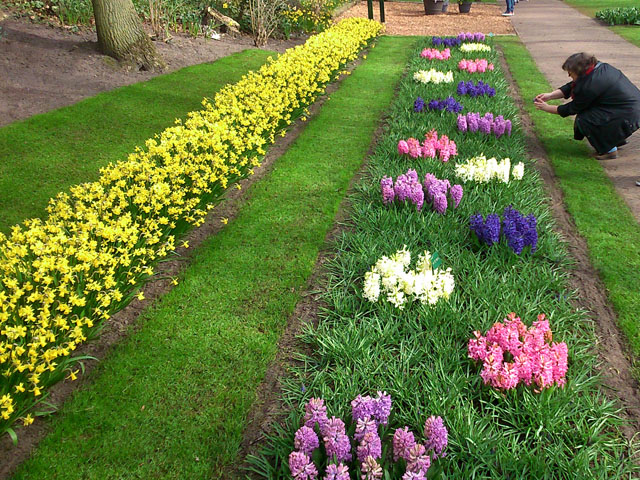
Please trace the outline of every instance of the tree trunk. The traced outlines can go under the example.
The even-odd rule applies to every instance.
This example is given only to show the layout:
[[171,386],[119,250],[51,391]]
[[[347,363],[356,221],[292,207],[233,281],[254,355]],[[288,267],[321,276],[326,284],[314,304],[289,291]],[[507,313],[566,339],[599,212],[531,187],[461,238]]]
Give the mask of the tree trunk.
[[102,52],[121,61],[134,63],[144,70],[161,69],[167,66],[157,53],[155,47],[142,27],[142,23],[133,5],[132,0],[92,0],[99,46]]

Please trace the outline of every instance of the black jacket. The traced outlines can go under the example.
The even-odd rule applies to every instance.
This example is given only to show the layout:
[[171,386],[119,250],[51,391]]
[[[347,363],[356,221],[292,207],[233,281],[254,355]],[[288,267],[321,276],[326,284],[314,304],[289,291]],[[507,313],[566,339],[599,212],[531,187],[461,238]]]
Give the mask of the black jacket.
[[607,151],[621,142],[640,127],[640,90],[619,70],[606,63],[600,63],[590,74],[579,77],[573,86],[572,93],[572,82],[566,84],[560,88],[565,98],[569,98],[573,92],[573,100],[563,105],[558,106],[558,113],[563,117],[577,114],[575,128],[576,138],[581,139],[587,136],[598,152]]

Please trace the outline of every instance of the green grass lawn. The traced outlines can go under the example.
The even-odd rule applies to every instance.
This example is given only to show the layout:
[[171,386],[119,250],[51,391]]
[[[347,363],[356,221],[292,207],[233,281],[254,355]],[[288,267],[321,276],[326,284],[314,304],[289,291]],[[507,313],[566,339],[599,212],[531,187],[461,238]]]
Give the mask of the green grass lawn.
[[[597,161],[589,156],[586,145],[570,140],[574,137],[572,123],[557,116],[538,111],[529,103],[524,104],[534,121],[536,134],[547,151],[565,196],[565,202],[576,223],[579,232],[587,240],[591,260],[605,284],[609,298],[617,311],[619,324],[629,340],[635,354],[640,356],[640,324],[637,313],[640,305],[640,227],[624,202],[617,194],[607,175]],[[547,91],[551,88],[537,68],[525,47],[515,37],[505,37],[497,40],[501,44],[523,98],[532,98],[538,93]]]
[[175,119],[185,117],[188,112],[202,108],[200,102],[205,96],[211,98],[224,85],[238,81],[247,71],[258,69],[273,52],[258,50],[248,50],[214,62],[190,67],[140,83],[103,93],[75,104],[0,128],[0,232],[8,232],[11,226],[28,218],[45,216],[45,208],[49,199],[73,185],[96,180],[99,175],[99,169],[111,162],[125,159],[137,146],[172,124]]
[[[387,391],[395,403],[388,426],[379,429],[392,437],[395,429],[407,425],[421,442],[424,422],[431,415],[441,416],[448,430],[449,444],[446,457],[435,461],[428,478],[467,479],[581,479],[634,478],[627,443],[618,431],[617,408],[605,397],[594,369],[598,360],[593,349],[596,339],[591,321],[572,305],[567,273],[571,261],[554,227],[540,177],[526,154],[524,134],[518,127],[518,111],[511,98],[495,52],[480,55],[496,63],[496,70],[485,74],[460,73],[456,63],[468,55],[453,47],[451,61],[426,61],[418,53],[431,42],[424,38],[411,54],[407,76],[402,81],[383,134],[352,199],[352,217],[335,243],[335,259],[328,264],[329,279],[324,298],[326,305],[317,328],[309,327],[302,338],[313,353],[288,377],[283,402],[292,408],[291,416],[261,455],[252,458],[252,468],[261,478],[280,479],[291,478],[286,459],[294,447],[293,436],[304,414],[304,405],[312,396],[325,398],[329,417],[335,415],[350,423],[352,401],[358,394],[375,396],[377,391]],[[504,393],[484,385],[480,375],[481,368],[468,358],[467,345],[474,331],[486,332],[494,323],[502,320],[511,312],[516,312],[528,326],[543,312],[550,320],[554,342],[567,342],[569,353],[567,385],[540,391],[524,385]],[[458,208],[440,215],[427,204],[421,212],[408,202],[383,205],[379,182],[385,176],[396,178],[414,168],[421,180],[428,173],[459,184],[454,165],[482,153],[526,163],[523,181],[464,184],[464,195]],[[399,310],[383,300],[371,304],[363,295],[363,278],[377,260],[405,247],[412,253],[412,268],[418,255],[425,250],[438,253],[445,268],[450,267],[457,283],[450,299],[431,306],[413,302]],[[508,205],[537,217],[539,239],[537,252],[515,255],[506,245],[478,246],[468,225],[471,214],[501,213]],[[464,105],[464,112],[490,112],[515,120],[514,135],[500,137],[457,131],[455,114],[429,111],[414,113],[414,103],[418,96],[426,102],[451,95]],[[398,155],[397,141],[411,137],[421,140],[432,128],[456,141],[459,155],[447,161]],[[457,81],[484,80],[498,91],[494,98],[456,95]],[[431,68],[454,71],[454,83],[421,85],[412,79],[414,71]],[[619,202],[615,216],[608,216],[607,230],[621,230],[618,245],[628,242],[626,216],[618,223]],[[591,214],[590,209],[601,208],[603,218],[611,213],[597,194],[580,221]],[[628,264],[630,258],[611,251],[611,261]],[[580,185],[585,194],[594,188],[591,182]],[[401,478],[397,471],[388,478]]]
[[[637,0],[563,0],[568,4],[575,7],[590,17],[595,17],[595,13],[600,10],[610,8],[637,7],[640,5]],[[621,26],[614,26],[609,28],[630,42],[640,47],[640,26]]]
[[390,103],[414,39],[382,37],[368,55],[368,59],[349,76],[286,153],[274,165],[271,173],[248,190],[238,217],[221,232],[201,246],[177,287],[141,315],[141,328],[112,352],[91,375],[92,386],[77,392],[52,421],[52,432],[13,478],[18,479],[109,479],[132,478],[201,479],[222,478],[225,467],[235,462],[247,415],[266,369],[275,356],[278,339],[304,289],[326,235],[353,175],[361,166],[382,113]]

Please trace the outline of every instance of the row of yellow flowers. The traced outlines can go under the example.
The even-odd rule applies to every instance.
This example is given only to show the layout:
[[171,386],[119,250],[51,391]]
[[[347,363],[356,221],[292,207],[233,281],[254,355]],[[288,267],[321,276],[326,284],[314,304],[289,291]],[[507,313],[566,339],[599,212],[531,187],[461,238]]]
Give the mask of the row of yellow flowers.
[[21,226],[14,226],[8,238],[0,234],[0,432],[14,433],[10,426],[20,418],[27,425],[33,420],[28,411],[46,395],[46,388],[67,375],[75,379],[73,352],[108,318],[132,299],[142,282],[152,274],[155,262],[174,250],[177,239],[190,227],[199,225],[227,187],[250,174],[278,132],[283,133],[293,117],[313,102],[346,63],[356,58],[358,52],[383,28],[378,23],[362,19],[347,19],[295,48],[269,61],[258,72],[250,72],[237,83],[220,90],[212,103],[203,100],[203,110],[191,113],[185,122],[179,121],[122,161],[104,168],[98,181],[76,186],[50,201],[47,220],[28,220]]

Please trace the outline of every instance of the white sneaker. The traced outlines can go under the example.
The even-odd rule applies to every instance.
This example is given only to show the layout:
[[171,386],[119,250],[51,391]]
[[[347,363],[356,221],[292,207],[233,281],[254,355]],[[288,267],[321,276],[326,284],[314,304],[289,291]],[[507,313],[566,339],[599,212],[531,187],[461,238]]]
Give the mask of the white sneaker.
[[514,16],[514,13],[512,12],[506,12],[502,13],[502,16]]

